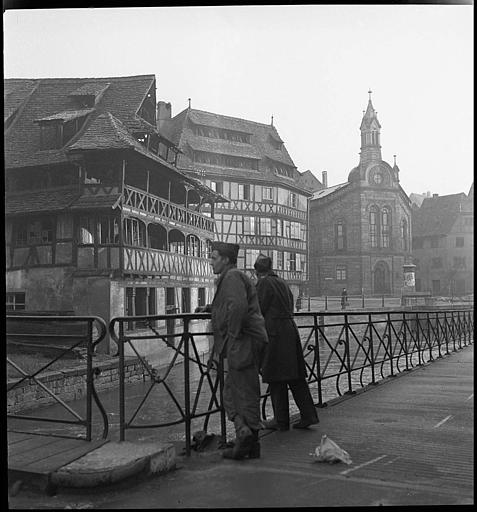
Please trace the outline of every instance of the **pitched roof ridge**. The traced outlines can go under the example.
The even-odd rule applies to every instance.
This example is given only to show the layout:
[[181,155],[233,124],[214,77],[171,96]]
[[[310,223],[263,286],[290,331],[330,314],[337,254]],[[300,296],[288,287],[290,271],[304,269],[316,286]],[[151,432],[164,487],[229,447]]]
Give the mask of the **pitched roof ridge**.
[[14,80],[18,80],[46,82],[73,82],[79,80],[115,80],[130,80],[150,78],[151,79],[155,79],[155,74],[147,74],[143,75],[131,75],[125,76],[103,77],[48,77],[26,78],[17,78],[13,77],[9,78],[4,78],[4,81]]
[[262,126],[267,127],[273,129],[274,127],[275,131],[277,131],[275,127],[269,124],[259,122],[238,117],[230,116],[228,115],[211,112],[198,109],[190,109],[191,112],[196,112],[208,114],[222,117],[223,118],[242,121],[248,123],[256,124]]

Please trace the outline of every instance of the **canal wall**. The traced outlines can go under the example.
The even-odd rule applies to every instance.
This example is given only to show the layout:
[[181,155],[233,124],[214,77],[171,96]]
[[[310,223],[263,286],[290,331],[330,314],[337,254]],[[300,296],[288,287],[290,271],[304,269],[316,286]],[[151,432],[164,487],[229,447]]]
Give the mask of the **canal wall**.
[[[55,371],[45,372],[36,379],[43,383],[52,393],[65,402],[86,397],[86,364],[72,368]],[[35,381],[27,379],[7,392],[7,413],[12,414],[50,404],[57,403],[54,397],[50,395],[39,385]],[[93,368],[99,370],[99,374],[94,376],[94,386],[98,392],[119,387],[118,357],[114,357],[107,361],[101,362],[93,362]],[[125,383],[133,383],[150,378],[143,366],[137,357],[127,357],[125,368]],[[12,379],[7,382],[8,388],[20,379]]]

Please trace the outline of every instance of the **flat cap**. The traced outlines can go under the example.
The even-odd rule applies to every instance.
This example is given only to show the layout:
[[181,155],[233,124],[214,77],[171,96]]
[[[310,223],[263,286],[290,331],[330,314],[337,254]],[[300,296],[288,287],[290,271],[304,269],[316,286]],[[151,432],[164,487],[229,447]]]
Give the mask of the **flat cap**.
[[239,249],[239,244],[234,244],[217,241],[212,243],[212,251],[216,250],[221,256],[225,256],[237,258]]

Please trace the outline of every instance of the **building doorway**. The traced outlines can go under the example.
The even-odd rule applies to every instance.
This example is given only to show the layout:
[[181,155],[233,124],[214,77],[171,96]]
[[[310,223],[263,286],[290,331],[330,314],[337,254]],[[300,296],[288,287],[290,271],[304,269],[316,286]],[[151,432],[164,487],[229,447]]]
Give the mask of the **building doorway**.
[[383,262],[380,262],[376,264],[373,275],[373,279],[374,285],[373,289],[375,294],[390,294],[390,279],[389,270],[387,264]]

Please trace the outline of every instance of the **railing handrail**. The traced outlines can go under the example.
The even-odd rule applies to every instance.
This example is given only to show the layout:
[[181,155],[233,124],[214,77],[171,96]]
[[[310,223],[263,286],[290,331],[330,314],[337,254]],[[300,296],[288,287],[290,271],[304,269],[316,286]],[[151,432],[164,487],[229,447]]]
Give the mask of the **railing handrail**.
[[[124,185],[123,197],[127,189],[144,195],[153,198],[186,214],[190,214],[199,218],[209,223],[215,224],[214,219],[200,212],[191,209],[173,202],[165,198],[156,195],[146,191],[140,189],[130,185]],[[205,231],[209,232],[214,230],[202,229]],[[150,213],[153,215],[155,215],[147,210],[143,210]],[[190,225],[186,222],[182,222],[186,225]],[[165,217],[162,215],[158,214],[159,217]]]
[[[323,383],[330,383],[334,378],[338,395],[356,393],[352,387],[375,384],[380,375],[384,380],[386,371],[392,376],[401,372],[405,359],[405,371],[441,356],[443,351],[447,354],[473,342],[473,307],[458,307],[413,309],[412,307],[396,309],[392,311],[382,310],[359,312],[344,311],[336,312],[296,312],[295,317],[300,318],[307,317],[313,319],[313,325],[297,323],[300,332],[311,330],[308,337],[300,336],[308,373],[308,385],[316,384],[318,388],[318,402],[314,404],[320,407],[327,405],[323,400]],[[124,441],[126,429],[167,427],[184,423],[186,442],[186,454],[190,454],[191,446],[190,432],[193,419],[205,417],[204,428],[206,432],[210,415],[221,413],[221,436],[226,437],[225,415],[222,397],[224,367],[222,357],[214,378],[204,369],[205,365],[198,357],[195,336],[212,336],[210,324],[196,332],[190,330],[191,321],[196,319],[209,320],[212,314],[204,312],[195,313],[126,316],[113,318],[108,326],[111,337],[118,344],[120,383],[119,389],[120,407],[120,440]],[[126,419],[124,378],[125,346],[127,342],[139,357],[152,381],[151,386],[164,384],[180,415],[178,420],[155,423],[133,423],[145,401],[144,398],[130,418]],[[139,342],[153,338],[164,341],[174,353],[162,377],[141,357],[132,342]],[[183,357],[184,386],[177,396],[171,395],[171,389],[166,380],[179,356]],[[175,320],[182,319],[183,327],[177,332],[161,334],[150,323],[158,320]],[[138,336],[138,332],[124,332],[125,323],[133,321],[146,321],[154,336]],[[211,396],[207,410],[197,412],[197,406],[202,387],[206,380],[209,384]],[[191,378],[190,367],[194,362],[201,374],[192,408],[191,406]],[[268,390],[262,397],[262,416],[266,418],[265,407],[269,394]],[[340,321],[325,323],[325,317],[341,317]],[[320,359],[320,350],[327,350],[328,357],[325,361]],[[364,385],[363,376],[368,379],[371,371],[372,381]],[[328,365],[333,354],[337,358],[328,370]],[[177,402],[181,395],[184,400],[184,408]],[[171,337],[179,340],[179,344],[171,343]],[[346,383],[340,384],[340,377],[346,378]],[[115,325],[119,325],[119,335],[115,331]],[[343,385],[348,389],[343,394]]]
[[[45,385],[41,380],[41,372],[68,352],[72,351],[77,345],[65,349],[63,353],[32,374],[26,372],[7,357],[8,362],[24,375],[20,378],[6,391],[13,389],[27,378],[34,381],[67,410],[76,417],[78,421],[64,420],[54,418],[8,414],[7,417],[18,419],[70,424],[79,424],[86,427],[86,440],[91,442],[92,430],[92,400],[93,398],[102,416],[103,422],[103,439],[107,438],[109,427],[107,415],[95,389],[94,382],[95,369],[92,363],[92,356],[96,347],[105,337],[108,331],[106,323],[102,318],[94,315],[86,316],[64,315],[6,315],[6,319],[20,322],[37,321],[48,323],[53,321],[68,322],[85,322],[88,330],[87,339],[82,339],[85,335],[81,334],[77,335],[81,342],[86,342],[87,353],[86,396],[86,418],[82,418],[50,390]],[[100,326],[93,341],[93,326]],[[51,335],[45,332],[44,337],[48,337]],[[7,330],[6,336],[10,335]],[[25,336],[30,335],[25,332]]]

